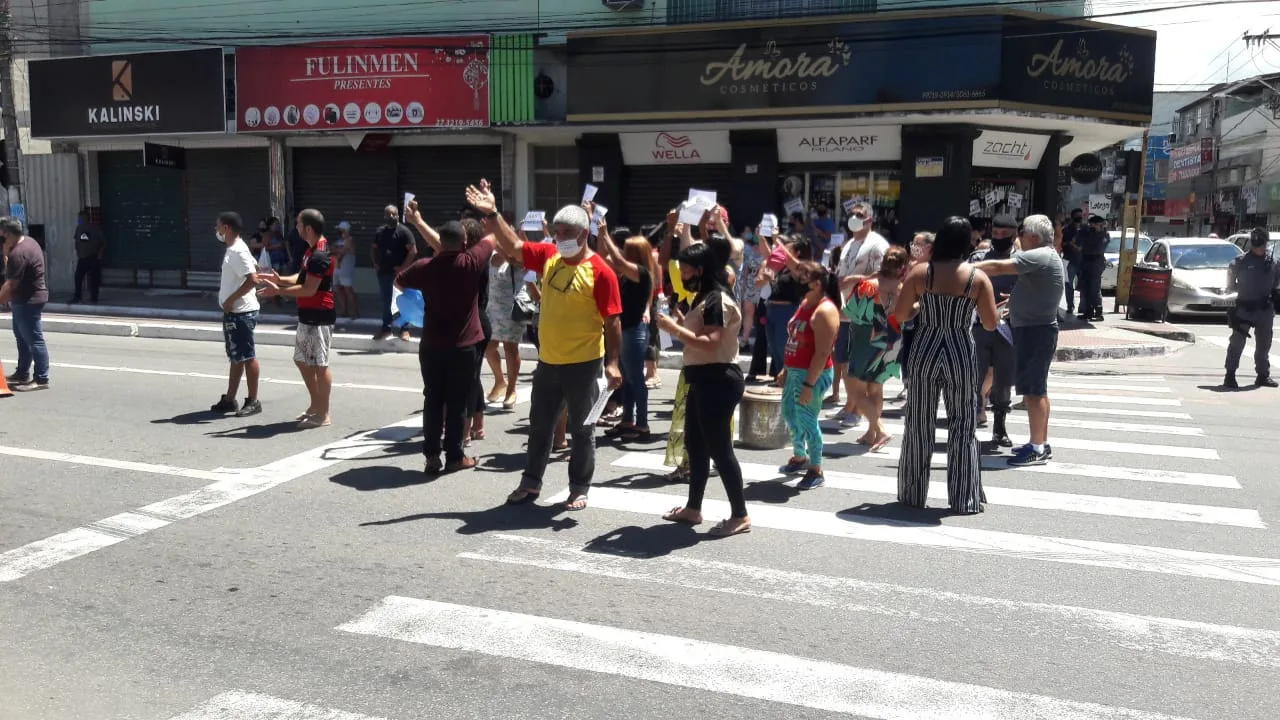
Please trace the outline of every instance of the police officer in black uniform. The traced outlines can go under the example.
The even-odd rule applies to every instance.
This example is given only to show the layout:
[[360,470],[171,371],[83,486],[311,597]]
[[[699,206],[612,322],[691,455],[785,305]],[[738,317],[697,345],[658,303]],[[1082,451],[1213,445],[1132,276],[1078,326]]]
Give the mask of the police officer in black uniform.
[[[984,424],[985,411],[982,387],[989,368],[993,374],[990,391],[990,402],[994,420],[992,440],[983,446],[984,452],[998,452],[1001,447],[1012,447],[1012,442],[1007,433],[1006,420],[1011,408],[1011,391],[1016,378],[1016,358],[1011,340],[1012,334],[986,330],[979,324],[975,324],[973,330],[978,385],[976,389],[980,426]],[[1010,216],[998,216],[992,221],[990,248],[973,253],[968,261],[975,263],[991,260],[1006,260],[1013,257],[1015,240],[1018,233],[1018,223]],[[998,303],[1006,303],[1017,280],[1017,274],[992,276],[991,281]]]
[[1106,247],[1110,239],[1105,227],[1105,219],[1100,216],[1094,215],[1089,218],[1088,228],[1082,228],[1075,234],[1075,241],[1081,250],[1081,265],[1078,283],[1081,297],[1079,305],[1081,318],[1090,321],[1103,321],[1103,313],[1101,289],[1101,278],[1106,265],[1105,256]]
[[1280,265],[1268,251],[1268,231],[1256,227],[1250,235],[1250,251],[1237,258],[1228,269],[1227,292],[1237,292],[1236,305],[1227,318],[1233,331],[1229,341],[1225,364],[1226,374],[1223,385],[1230,390],[1239,388],[1235,375],[1251,328],[1255,335],[1255,354],[1256,386],[1276,388],[1278,383],[1270,377],[1269,355],[1273,338],[1273,328],[1276,312],[1277,294],[1280,290]]

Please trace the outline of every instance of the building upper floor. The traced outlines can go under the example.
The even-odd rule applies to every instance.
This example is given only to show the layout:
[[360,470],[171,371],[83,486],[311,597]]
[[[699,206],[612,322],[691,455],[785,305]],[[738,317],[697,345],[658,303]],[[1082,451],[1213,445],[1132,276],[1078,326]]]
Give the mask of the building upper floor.
[[574,31],[605,28],[623,28],[801,18],[895,11],[945,9],[1008,9],[1070,17],[1088,17],[1092,0],[995,0],[987,3],[974,0],[489,0],[435,0],[417,3],[401,0],[32,0],[12,6],[21,53],[33,56],[115,53],[176,48],[197,38],[204,44],[231,46],[291,44],[337,37],[371,37],[395,35],[532,32],[541,35],[550,46]]

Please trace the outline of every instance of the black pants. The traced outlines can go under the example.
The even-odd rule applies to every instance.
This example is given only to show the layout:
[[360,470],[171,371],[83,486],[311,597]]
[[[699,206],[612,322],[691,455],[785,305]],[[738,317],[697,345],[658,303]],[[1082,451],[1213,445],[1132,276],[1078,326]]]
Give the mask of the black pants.
[[1103,311],[1101,289],[1101,278],[1106,266],[1105,256],[1085,256],[1082,261],[1078,284],[1080,295],[1079,307],[1082,315],[1089,317],[1096,315],[1102,315]]
[[463,443],[468,411],[474,386],[476,364],[483,351],[483,344],[460,348],[440,349],[421,348],[419,356],[421,372],[424,384],[424,405],[423,424],[424,436],[423,451],[427,458],[439,458],[442,449],[441,438],[443,433],[443,448],[447,462],[459,461],[464,457]]
[[744,382],[740,366],[733,364],[701,366],[686,367],[684,372],[688,387],[684,441],[689,460],[690,484],[688,500],[685,507],[690,510],[700,511],[713,459],[720,475],[730,504],[733,519],[747,517],[742,473],[733,448],[732,422],[736,408],[744,394]]
[[768,334],[765,330],[763,323],[767,311],[764,301],[758,303],[755,316],[756,322],[753,350],[748,374],[754,378],[766,374],[768,369],[767,364],[769,359]]
[[96,256],[78,259],[75,271],[75,280],[74,303],[82,300],[82,289],[87,278],[89,289],[89,295],[91,302],[98,303],[102,276],[102,267],[101,260]]

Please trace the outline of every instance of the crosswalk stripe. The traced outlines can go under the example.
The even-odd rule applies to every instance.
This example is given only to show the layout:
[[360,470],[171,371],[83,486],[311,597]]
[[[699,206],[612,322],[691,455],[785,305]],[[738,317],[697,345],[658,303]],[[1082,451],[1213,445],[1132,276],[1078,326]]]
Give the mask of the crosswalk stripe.
[[235,691],[219,695],[185,713],[175,716],[170,720],[381,720],[374,717],[336,710],[259,694]]
[[1181,401],[1177,399],[1161,398],[1153,398],[1134,396],[1105,395],[1063,393],[1055,393],[1051,390],[1049,398],[1053,401],[1063,401],[1097,403],[1125,404],[1143,406],[1152,406],[1177,407],[1182,405]]
[[[1155,501],[987,486],[983,485],[990,504],[1024,508],[1123,517],[1263,529],[1267,527],[1256,510]],[[826,470],[824,474],[827,488],[860,492],[897,495],[897,477],[860,474]],[[657,454],[628,453],[612,462],[613,466],[667,473],[674,468],[665,467],[663,456]],[[775,466],[739,461],[745,479],[751,482],[768,482],[788,479]],[[929,498],[944,501],[948,498],[945,483],[931,483]]]
[[638,558],[588,550],[551,540],[520,535],[497,534],[479,551],[459,553],[459,558],[526,566],[558,571],[774,600],[790,604],[797,602],[838,611],[900,618],[941,627],[982,627],[997,636],[1027,634],[1050,642],[1086,631],[1090,639],[1140,654],[1159,652],[1174,656],[1280,669],[1280,631],[1222,625],[1054,604],[1011,600],[724,562],[681,555]]
[[591,672],[883,720],[960,717],[988,720],[1026,720],[1037,718],[1060,720],[1102,720],[1122,716],[1130,720],[1174,720],[1170,716],[875,670],[680,637],[483,608],[394,596],[388,597],[360,618],[337,628],[341,631]]
[[[936,548],[1015,559],[1072,564],[1264,585],[1280,585],[1280,559],[1229,555],[1150,546],[1022,534],[965,527],[932,525],[865,517],[850,513],[835,513],[758,504],[749,506],[753,527],[867,541]],[[658,517],[680,503],[681,497],[672,494],[595,486],[590,492],[591,507]],[[706,500],[702,511],[709,517],[729,516],[728,502]],[[550,504],[562,503],[569,495],[566,490],[547,499]]]
[[[1241,369],[1245,371],[1242,375],[1252,374],[1252,358],[1254,357],[1256,345],[1254,339],[1250,337],[1242,354]],[[1229,347],[1229,337],[1199,336],[1220,348],[1225,349]],[[1280,366],[1280,356],[1272,354],[1268,356],[1272,365]]]
[[[1051,428],[1071,428],[1127,432],[1143,434],[1158,434],[1197,437],[1204,437],[1204,432],[1203,428],[1163,424],[1159,425],[1074,419],[1053,417],[1050,422]],[[1008,416],[1007,421],[1026,425],[1030,420],[1025,414],[1013,413]]]
[[[1051,436],[1049,442],[1051,447],[1100,452],[1212,460],[1220,459],[1217,451],[1209,448],[1196,448],[1176,446],[1156,445],[1099,440],[1055,437]],[[902,423],[883,423],[884,431],[901,436],[905,430]],[[940,441],[949,437],[946,428],[936,428],[936,438]],[[1029,438],[1025,436],[1011,435],[1015,445],[1028,442]],[[981,433],[982,439],[990,440],[990,433]],[[1052,419],[1049,425],[1052,431]]]
[[1154,393],[1168,393],[1172,391],[1168,388],[1145,385],[1135,385],[1100,382],[1082,382],[1075,380],[1050,380],[1049,387],[1051,395],[1055,388],[1060,388],[1094,390],[1135,391]]
[[1163,382],[1167,379],[1162,375],[1149,375],[1107,374],[1092,375],[1049,373],[1049,380],[1056,380],[1087,381],[1091,380],[1110,381],[1124,381],[1134,383]]
[[1138,417],[1177,420],[1193,420],[1189,413],[1149,410],[1141,410],[1118,408],[1067,406],[1056,404],[1061,398],[1054,396],[1051,412],[1054,416],[1060,413],[1080,413],[1094,415],[1102,415],[1122,417]]

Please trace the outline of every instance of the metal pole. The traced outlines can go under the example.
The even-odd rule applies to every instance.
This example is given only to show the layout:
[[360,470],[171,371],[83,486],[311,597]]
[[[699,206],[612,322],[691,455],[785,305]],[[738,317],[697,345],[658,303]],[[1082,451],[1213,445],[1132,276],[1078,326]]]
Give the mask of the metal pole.
[[[1132,276],[1132,268],[1135,263],[1139,245],[1140,225],[1143,214],[1143,205],[1145,189],[1145,173],[1148,154],[1149,130],[1144,131],[1139,164],[1136,170],[1138,174],[1138,186],[1136,198],[1129,195],[1126,186],[1125,205],[1121,233],[1119,265],[1117,272],[1117,285],[1113,312],[1118,313],[1121,306],[1128,307]],[[1133,227],[1132,252],[1129,247],[1129,227]],[[1127,172],[1134,172],[1135,168],[1129,167]]]
[[14,59],[12,26],[9,0],[3,0],[0,10],[0,119],[3,123],[5,156],[4,160],[9,178],[9,196],[6,201],[3,213],[8,214],[8,205],[22,203],[20,162],[21,150],[13,80],[13,65]]

